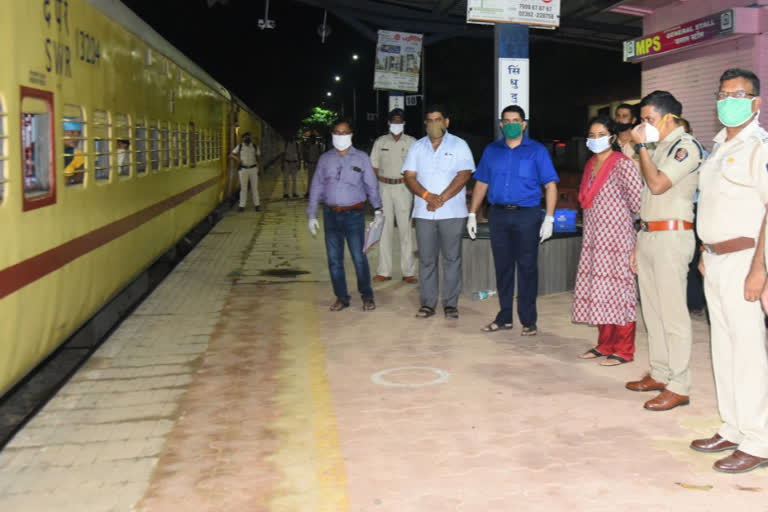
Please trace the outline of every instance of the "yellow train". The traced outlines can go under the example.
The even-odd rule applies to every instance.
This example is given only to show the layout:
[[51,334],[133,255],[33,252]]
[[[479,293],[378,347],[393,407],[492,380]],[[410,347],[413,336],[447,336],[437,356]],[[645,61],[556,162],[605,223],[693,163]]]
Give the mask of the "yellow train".
[[0,394],[5,393],[121,290],[207,216],[239,187],[227,157],[238,131],[250,131],[268,163],[283,145],[277,133],[230,93],[117,0],[0,0],[0,52],[3,70],[0,74],[0,339]]

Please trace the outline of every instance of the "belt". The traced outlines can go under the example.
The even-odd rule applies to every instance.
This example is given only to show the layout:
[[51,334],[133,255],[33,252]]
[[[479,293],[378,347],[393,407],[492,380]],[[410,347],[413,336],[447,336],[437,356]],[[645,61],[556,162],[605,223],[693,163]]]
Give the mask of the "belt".
[[522,206],[510,204],[492,204],[493,207],[501,209],[514,211],[524,209],[534,208],[536,207],[530,206]]
[[702,251],[705,252],[720,255],[731,253],[753,248],[756,244],[754,238],[744,237],[740,237],[718,243],[708,244],[702,244]]
[[289,162],[294,163],[298,161],[299,160],[287,160],[286,158],[285,162]]
[[665,220],[661,221],[640,221],[641,230],[647,232],[677,230],[681,229],[684,230],[690,230],[694,227],[693,223],[682,220]]
[[364,206],[365,202],[361,202],[348,206],[328,206],[332,211],[337,212],[341,212],[360,209]]
[[241,165],[240,168],[247,169],[253,168],[258,166],[258,164],[253,164],[255,165],[247,166]]
[[379,176],[377,178],[380,182],[388,184],[399,184],[404,183],[404,179],[403,178],[395,179],[387,178]]

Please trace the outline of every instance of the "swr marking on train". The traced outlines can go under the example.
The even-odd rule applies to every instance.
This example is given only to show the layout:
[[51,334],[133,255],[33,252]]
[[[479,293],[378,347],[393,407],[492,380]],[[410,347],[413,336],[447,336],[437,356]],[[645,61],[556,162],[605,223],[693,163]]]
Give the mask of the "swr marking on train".
[[54,69],[56,74],[71,77],[71,54],[69,46],[63,43],[53,40],[50,38],[46,38],[45,45],[48,62],[46,69],[49,73]]
[[[50,0],[43,0],[43,16],[49,28],[54,15],[59,29],[64,28],[69,35],[68,12],[68,6],[69,8],[68,0]],[[55,2],[54,13],[51,12],[51,4]]]

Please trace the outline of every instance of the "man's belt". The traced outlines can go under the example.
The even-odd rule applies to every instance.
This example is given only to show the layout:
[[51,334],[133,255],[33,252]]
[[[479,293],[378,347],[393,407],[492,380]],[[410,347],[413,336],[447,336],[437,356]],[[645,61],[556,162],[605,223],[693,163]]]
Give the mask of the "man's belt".
[[287,162],[294,163],[299,161],[297,160],[287,160],[286,158],[285,162]]
[[665,220],[661,221],[640,221],[641,230],[647,232],[661,231],[678,230],[690,230],[694,227],[693,223],[683,220]]
[[744,237],[740,237],[718,243],[708,244],[702,244],[702,248],[704,252],[720,255],[731,253],[753,248],[756,244],[754,238]]
[[355,204],[347,206],[329,206],[330,209],[335,212],[341,212],[360,209],[364,206],[365,202],[360,202]]
[[258,166],[258,164],[253,164],[255,165],[247,166],[241,165],[240,168],[247,169],[253,168]]
[[378,181],[388,184],[399,184],[404,183],[404,178],[400,178],[394,179],[378,176]]
[[529,206],[523,206],[511,204],[499,204],[493,203],[492,206],[499,209],[509,210],[513,211],[532,208],[536,208],[535,207]]

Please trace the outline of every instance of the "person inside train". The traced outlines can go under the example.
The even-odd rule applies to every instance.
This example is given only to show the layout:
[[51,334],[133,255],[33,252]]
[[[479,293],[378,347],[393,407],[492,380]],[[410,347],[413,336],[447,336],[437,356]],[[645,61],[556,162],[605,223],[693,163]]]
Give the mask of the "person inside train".
[[130,160],[129,155],[130,141],[127,139],[117,139],[117,161],[118,171],[121,176],[126,176],[130,174]]
[[64,176],[68,185],[82,184],[84,180],[84,174],[85,160],[81,145],[82,136],[83,132],[81,123],[74,120],[65,120],[63,124],[64,138],[63,142],[64,146]]

